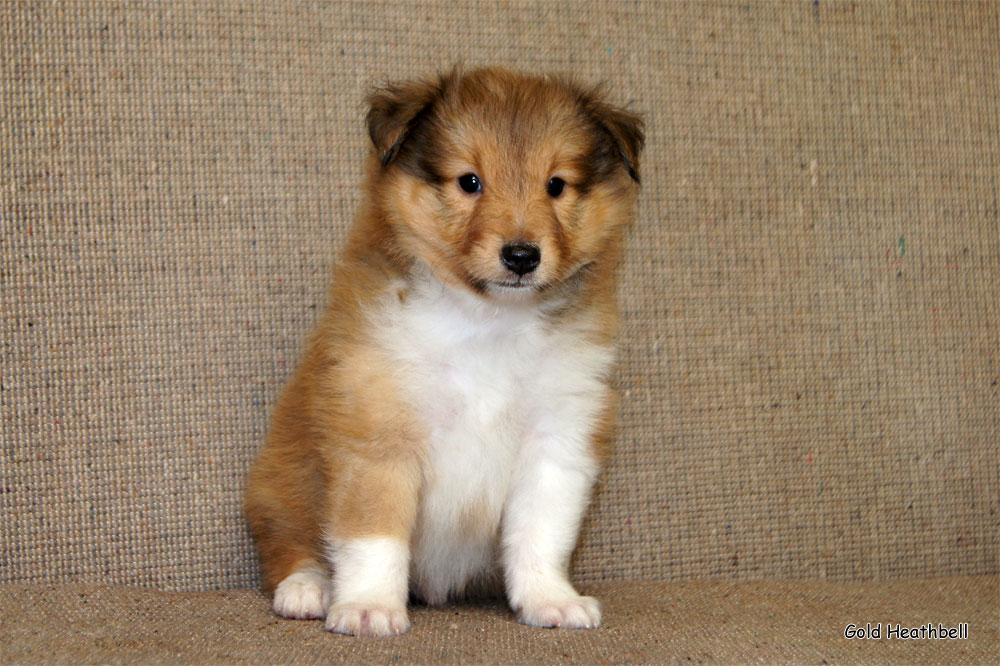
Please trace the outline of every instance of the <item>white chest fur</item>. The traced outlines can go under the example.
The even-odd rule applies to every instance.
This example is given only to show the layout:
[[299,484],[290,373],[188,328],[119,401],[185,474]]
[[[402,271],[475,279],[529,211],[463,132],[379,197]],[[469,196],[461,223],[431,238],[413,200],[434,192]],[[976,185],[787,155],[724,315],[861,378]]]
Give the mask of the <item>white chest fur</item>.
[[452,289],[430,278],[412,288],[404,302],[395,301],[373,314],[381,347],[394,359],[402,394],[415,408],[428,435],[420,511],[411,546],[411,585],[430,602],[439,602],[494,574],[499,536],[513,511],[525,511],[510,500],[519,479],[549,464],[578,467],[591,477],[597,472],[588,441],[607,391],[606,382],[614,350],[588,342],[579,329],[553,323],[533,305],[522,303],[496,303]]

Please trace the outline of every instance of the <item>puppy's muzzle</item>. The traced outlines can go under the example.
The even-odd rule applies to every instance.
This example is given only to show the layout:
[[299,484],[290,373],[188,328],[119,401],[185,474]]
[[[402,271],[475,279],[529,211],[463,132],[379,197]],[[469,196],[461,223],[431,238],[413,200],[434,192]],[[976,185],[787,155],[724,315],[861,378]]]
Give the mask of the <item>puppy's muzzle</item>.
[[508,243],[503,246],[500,253],[503,264],[511,271],[519,276],[523,276],[535,270],[540,263],[541,257],[540,248],[536,245],[524,243]]

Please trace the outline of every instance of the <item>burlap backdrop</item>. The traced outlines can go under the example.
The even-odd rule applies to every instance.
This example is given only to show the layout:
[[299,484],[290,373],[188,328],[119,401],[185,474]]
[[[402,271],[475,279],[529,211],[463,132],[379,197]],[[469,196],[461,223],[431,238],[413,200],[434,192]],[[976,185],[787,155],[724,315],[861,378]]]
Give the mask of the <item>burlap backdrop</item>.
[[608,82],[614,98],[643,113],[649,124],[643,191],[623,273],[622,408],[617,450],[595,501],[574,566],[578,581],[778,576],[859,579],[997,572],[1000,483],[1000,239],[997,192],[1000,169],[1000,12],[996,3],[833,3],[473,2],[459,1],[352,5],[300,2],[4,2],[0,8],[0,349],[1,581],[102,581],[187,589],[254,585],[258,574],[239,508],[245,470],[265,431],[269,410],[325,297],[328,271],[356,208],[364,137],[362,98],[371,83],[426,73],[458,61],[563,71]]

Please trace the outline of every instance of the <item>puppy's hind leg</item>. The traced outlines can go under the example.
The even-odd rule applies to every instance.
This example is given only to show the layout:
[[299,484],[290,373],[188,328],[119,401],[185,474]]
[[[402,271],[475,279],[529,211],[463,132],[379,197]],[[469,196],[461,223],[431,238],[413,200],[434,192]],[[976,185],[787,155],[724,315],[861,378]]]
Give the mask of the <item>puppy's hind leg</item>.
[[329,571],[316,560],[313,549],[305,545],[311,540],[301,534],[289,534],[273,528],[272,521],[266,520],[262,512],[251,509],[249,513],[259,553],[262,572],[263,586],[266,592],[273,592],[273,610],[281,616],[292,619],[323,619],[329,602],[331,593],[331,577]]
[[298,564],[293,571],[278,584],[274,593],[273,608],[276,613],[289,619],[321,619],[325,617],[327,608],[330,602],[332,586],[330,576],[326,569],[314,560],[308,559]]
[[309,504],[304,497],[276,492],[269,480],[274,476],[260,473],[255,469],[250,482],[245,507],[259,555],[264,592],[273,593],[273,609],[278,615],[293,619],[323,619],[330,598],[331,578],[329,571],[319,561],[321,554],[320,541]]

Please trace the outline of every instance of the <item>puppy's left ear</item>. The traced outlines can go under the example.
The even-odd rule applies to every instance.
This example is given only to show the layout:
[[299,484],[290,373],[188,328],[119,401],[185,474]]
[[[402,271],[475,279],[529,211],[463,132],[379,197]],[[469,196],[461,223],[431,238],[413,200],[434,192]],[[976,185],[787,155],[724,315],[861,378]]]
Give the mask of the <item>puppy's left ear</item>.
[[631,179],[639,183],[639,158],[645,143],[644,123],[638,115],[607,103],[598,89],[581,94],[580,100],[586,113],[595,123],[599,130],[610,143],[608,150],[611,154],[606,156],[621,161]]
[[642,119],[636,114],[608,105],[601,104],[604,108],[599,120],[607,132],[612,136],[628,174],[636,183],[640,183],[639,168],[639,158],[645,142],[644,127]]
[[369,134],[379,157],[383,168],[388,167],[396,156],[404,142],[413,130],[430,111],[434,103],[442,95],[443,79],[438,81],[422,80],[391,84],[373,91],[368,98],[369,110],[366,117]]

